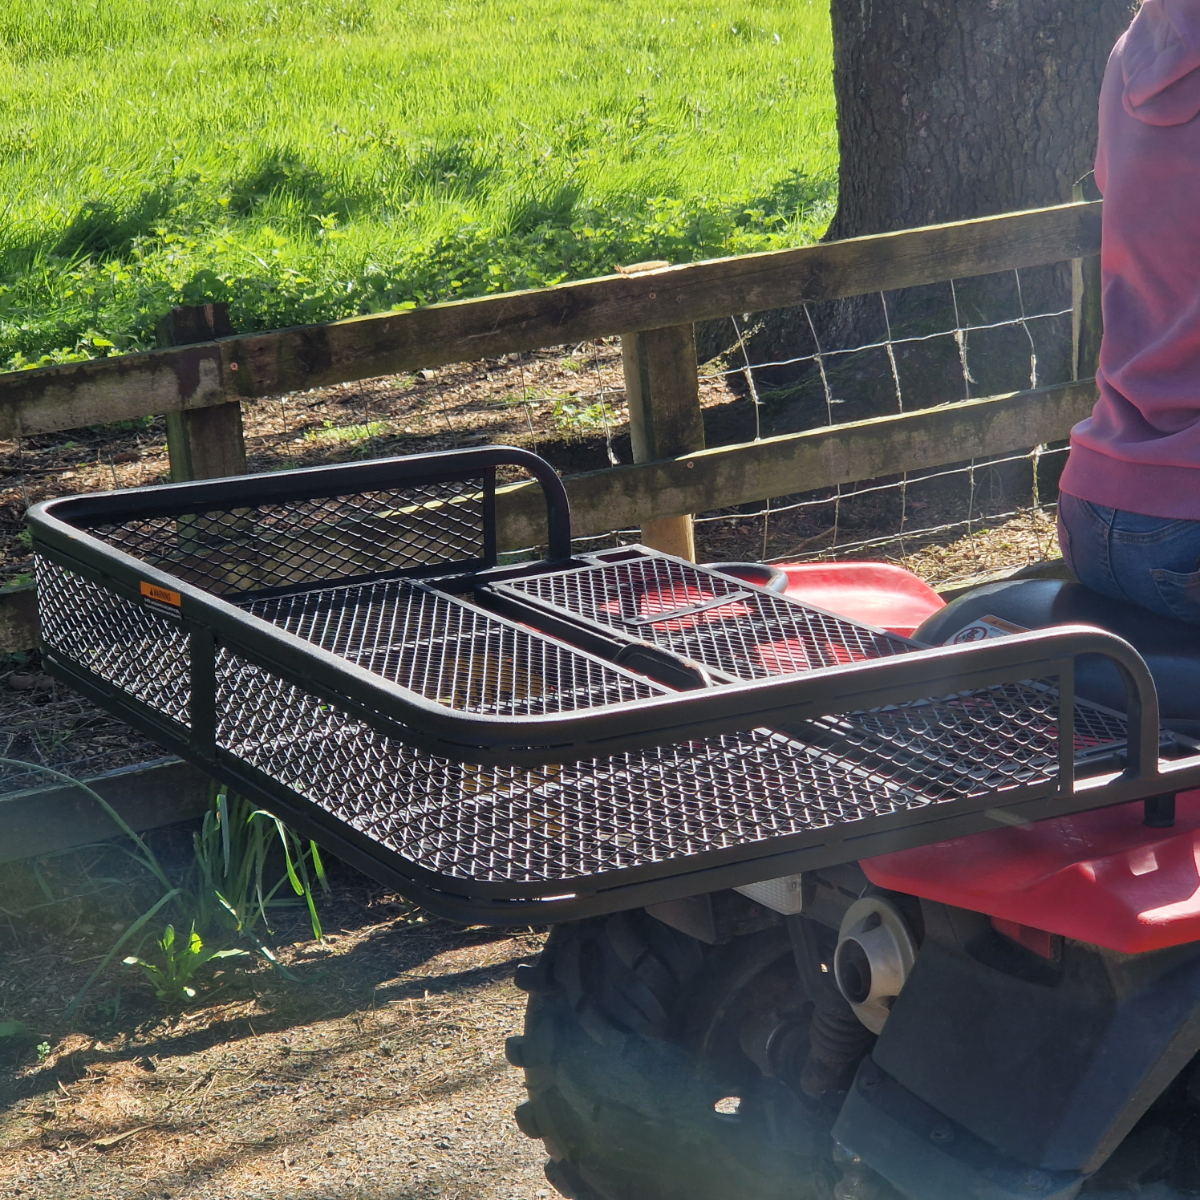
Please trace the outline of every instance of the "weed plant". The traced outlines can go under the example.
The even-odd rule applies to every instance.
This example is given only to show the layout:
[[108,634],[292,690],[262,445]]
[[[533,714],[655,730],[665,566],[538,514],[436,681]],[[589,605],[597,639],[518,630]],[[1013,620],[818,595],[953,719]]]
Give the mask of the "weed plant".
[[672,5],[591,0],[165,0],[8,1],[0,16],[0,369],[144,348],[158,316],[171,304],[227,300],[237,330],[272,328],[606,273],[616,264],[658,258],[680,261],[811,241],[828,221],[836,168],[827,10],[809,0],[683,0]]
[[[188,935],[179,937],[172,921],[144,958],[140,949],[123,960],[125,965],[139,968],[162,1001],[185,1003],[195,998],[199,971],[214,961],[246,956],[249,952],[231,942],[244,941],[289,978],[268,944],[268,908],[299,904],[306,904],[314,938],[323,936],[313,892],[328,885],[317,844],[304,841],[277,817],[215,784],[210,806],[193,840],[194,856],[191,875],[183,886],[170,889],[119,939],[70,1007],[75,1008],[101,970],[110,963],[124,942],[152,922],[161,910],[175,911],[191,922]],[[166,883],[165,875],[145,843],[138,839],[138,853],[147,869]],[[281,869],[273,850],[283,859]]]
[[[223,788],[215,790],[213,801],[194,840],[195,877],[191,902],[195,924],[206,933],[222,930],[250,941],[261,954],[273,962],[277,961],[261,936],[269,930],[267,908],[296,904],[306,904],[314,938],[321,938],[322,931],[314,896],[315,889],[326,887],[324,867],[316,843],[305,842],[277,817]],[[283,871],[270,880],[273,849],[282,857]]]
[[158,954],[150,960],[131,955],[123,960],[125,965],[138,967],[154,988],[156,997],[164,1002],[186,1002],[195,998],[198,990],[193,986],[201,969],[213,961],[246,956],[247,952],[239,948],[217,948],[206,946],[194,923],[187,938],[177,939],[174,924],[168,924],[162,937],[157,944]]
[[[193,862],[183,878],[173,880],[148,844],[95,789],[61,771],[0,756],[0,765],[27,767],[81,790],[106,813],[127,840],[116,843],[150,877],[160,895],[120,933],[63,1013],[68,1019],[123,949],[134,951],[123,959],[125,965],[140,968],[160,999],[183,1003],[195,997],[198,972],[213,961],[246,956],[249,952],[235,943],[245,943],[290,978],[265,940],[270,934],[268,909],[291,906],[305,906],[314,938],[323,936],[315,892],[329,890],[323,864],[317,844],[304,840],[270,812],[214,783],[209,808],[193,838]],[[50,905],[90,896],[97,884],[121,882],[90,879],[91,891],[57,897],[42,878],[35,859],[33,871]],[[178,936],[174,919],[187,923],[187,936]],[[13,1034],[0,1029],[0,1039]]]

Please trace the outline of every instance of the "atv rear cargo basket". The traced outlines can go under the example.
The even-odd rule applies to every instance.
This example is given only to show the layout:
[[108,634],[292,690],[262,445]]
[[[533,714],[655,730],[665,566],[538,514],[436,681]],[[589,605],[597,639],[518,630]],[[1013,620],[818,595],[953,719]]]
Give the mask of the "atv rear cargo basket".
[[[519,449],[487,448],[48,501],[32,510],[45,664],[97,702],[369,872],[444,914],[510,924],[567,919],[781,876],[801,869],[1161,792],[1156,701],[1143,661],[1119,638],[1084,628],[1036,633],[934,650],[640,546],[572,557],[565,491],[547,463]],[[549,554],[544,561],[499,565],[497,470],[532,474],[545,495]],[[1073,658],[1084,653],[1107,655],[1126,678],[1133,721],[1072,698]],[[1200,780],[1200,759],[1170,765],[1171,790]]]

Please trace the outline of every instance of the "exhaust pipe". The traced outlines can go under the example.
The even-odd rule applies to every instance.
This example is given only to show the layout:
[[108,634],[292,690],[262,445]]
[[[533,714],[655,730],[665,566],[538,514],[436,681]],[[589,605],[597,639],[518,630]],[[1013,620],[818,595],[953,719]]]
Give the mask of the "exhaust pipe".
[[873,895],[861,898],[848,908],[841,925],[834,960],[834,981],[861,1023],[876,1034],[881,1032],[896,998],[908,977],[916,958],[917,946],[907,922],[897,907],[885,897]]

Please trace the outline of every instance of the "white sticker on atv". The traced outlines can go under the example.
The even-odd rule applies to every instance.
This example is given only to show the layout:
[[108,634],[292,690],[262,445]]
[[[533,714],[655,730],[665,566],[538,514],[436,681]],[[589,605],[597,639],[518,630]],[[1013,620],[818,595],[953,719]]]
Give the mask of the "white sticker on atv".
[[1022,627],[992,615],[985,615],[967,625],[948,638],[944,644],[951,645],[969,643],[1028,631],[1026,627]]

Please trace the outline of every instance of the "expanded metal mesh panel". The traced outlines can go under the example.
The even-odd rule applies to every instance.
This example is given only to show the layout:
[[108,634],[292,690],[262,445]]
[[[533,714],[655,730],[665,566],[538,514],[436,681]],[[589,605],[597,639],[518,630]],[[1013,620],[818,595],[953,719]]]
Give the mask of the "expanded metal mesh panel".
[[666,690],[635,678],[565,646],[499,620],[452,597],[406,581],[387,581],[248,603],[248,611],[388,679],[455,710],[504,715],[543,714],[648,697]]
[[[676,859],[1052,780],[1058,769],[1056,693],[1042,684],[1016,685],[813,723],[823,745],[763,730],[531,770],[463,765],[421,751],[224,650],[218,655],[218,745],[426,872],[482,882],[534,885],[661,863]],[[662,693],[661,689],[416,583],[390,581],[249,603],[249,611],[352,661],[457,710],[512,714],[560,711]]]
[[42,557],[37,558],[39,615],[42,643],[183,725],[189,725],[190,674],[188,637],[176,623]]
[[[356,831],[409,864],[399,874],[471,880],[513,897],[579,880],[807,834],[825,842],[822,831],[950,803],[1053,784],[1059,768],[1058,696],[1052,679],[1008,684],[767,730],[706,738],[534,769],[460,764],[421,750],[406,739],[403,698],[359,700],[389,713],[387,733],[305,688],[301,666],[283,666],[295,684],[244,657],[270,624],[450,710],[483,715],[538,716],[649,699],[666,688],[412,578],[361,579],[362,574],[397,569],[402,552],[444,561],[468,542],[413,540],[449,508],[441,498],[400,511],[395,494],[280,506],[111,526],[140,554],[219,593],[288,586],[287,595],[242,595],[243,632],[217,641],[216,747]],[[914,644],[676,561],[650,556],[565,572],[552,570],[495,586],[514,598],[610,629],[702,662],[724,684],[911,652]],[[189,701],[188,637],[170,619],[44,560],[39,565],[44,636],[58,654],[186,724]],[[1080,704],[1075,710],[1075,749],[1088,750],[1125,738],[1121,718]],[[392,522],[407,532],[401,552],[383,537]],[[453,485],[468,507],[478,497]]]
[[1077,699],[1073,711],[1074,735],[1074,748],[1077,753],[1115,742],[1125,740],[1127,736],[1127,723],[1122,715]]
[[562,881],[681,858],[926,806],[932,799],[838,755],[763,730],[536,770],[463,766],[419,751],[225,651],[218,658],[218,744],[342,821],[429,872],[484,882],[534,883]]
[[[651,558],[523,579],[499,586],[556,608],[645,639],[699,661],[727,678],[755,679],[912,651],[913,645],[786,599],[745,588],[737,580],[716,578],[670,560]],[[809,726],[820,744],[935,801],[970,796],[1053,780],[1059,768],[1057,680],[1015,683],[868,712],[823,718]],[[1077,705],[1074,743],[1077,751],[1124,740],[1126,733],[1122,719],[1086,705]]]
[[632,561],[533,576],[497,586],[499,590],[534,599],[565,614],[583,618],[675,652],[733,678],[746,681],[908,652],[914,647],[899,639],[818,611],[778,595],[744,587],[735,580],[712,575],[670,559],[649,557]]
[[[1007,684],[962,694],[822,719],[813,723],[842,752],[896,780],[905,780],[934,800],[976,795],[1051,779],[1058,774],[1059,738],[1059,701],[1051,680]],[[1073,743],[1076,751],[1125,739],[1125,724],[1118,716],[1080,705],[1076,709],[1077,732]]]
[[423,566],[480,560],[484,554],[484,480],[478,479],[256,505],[252,507],[215,509],[185,516],[151,517],[91,527],[88,532],[121,550],[221,596],[376,575]]

